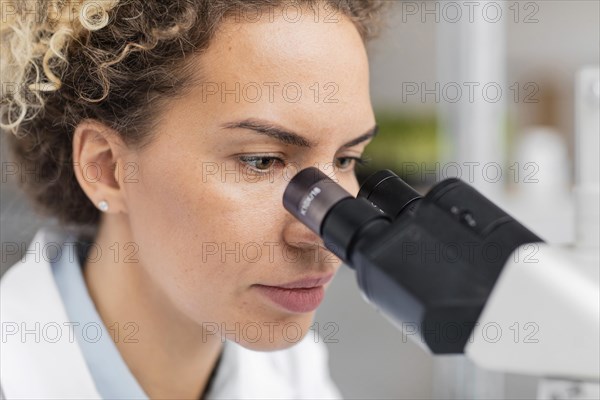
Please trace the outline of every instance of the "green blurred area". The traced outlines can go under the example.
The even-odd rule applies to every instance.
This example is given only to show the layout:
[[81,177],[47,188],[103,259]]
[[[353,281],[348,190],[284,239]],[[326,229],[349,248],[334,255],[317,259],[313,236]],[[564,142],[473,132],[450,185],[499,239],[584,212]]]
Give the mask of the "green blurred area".
[[427,115],[409,115],[384,111],[376,112],[376,120],[379,127],[379,132],[366,149],[363,156],[370,161],[364,166],[358,166],[355,172],[361,184],[371,173],[383,169],[390,169],[410,184],[418,185],[427,184],[423,181],[421,171],[425,169],[432,169],[439,158],[439,147],[437,130],[438,124],[435,114]]

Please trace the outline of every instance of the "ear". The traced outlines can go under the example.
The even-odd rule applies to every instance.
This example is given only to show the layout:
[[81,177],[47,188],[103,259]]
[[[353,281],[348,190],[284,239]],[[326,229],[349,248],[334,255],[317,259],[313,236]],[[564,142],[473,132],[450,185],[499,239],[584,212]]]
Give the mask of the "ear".
[[107,213],[127,213],[127,209],[122,185],[119,181],[119,165],[123,163],[122,158],[125,153],[126,147],[118,133],[98,121],[90,119],[86,119],[78,124],[74,133],[72,146],[74,171],[79,184],[88,197],[97,208],[103,199],[109,206]]

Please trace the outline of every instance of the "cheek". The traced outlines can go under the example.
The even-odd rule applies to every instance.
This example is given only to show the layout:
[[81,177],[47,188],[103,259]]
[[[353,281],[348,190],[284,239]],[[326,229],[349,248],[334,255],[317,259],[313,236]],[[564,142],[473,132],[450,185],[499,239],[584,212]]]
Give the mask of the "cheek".
[[208,309],[215,310],[220,306],[230,307],[250,285],[260,280],[266,267],[263,262],[249,262],[249,258],[254,260],[255,244],[261,245],[268,242],[279,242],[284,212],[280,198],[284,189],[284,183],[257,182],[250,183],[229,174],[224,181],[220,176],[203,176],[202,165],[192,165],[194,160],[174,159],[161,163],[156,158],[150,163],[141,162],[139,181],[126,187],[131,233],[139,248],[139,259],[143,267],[164,292],[189,314]]

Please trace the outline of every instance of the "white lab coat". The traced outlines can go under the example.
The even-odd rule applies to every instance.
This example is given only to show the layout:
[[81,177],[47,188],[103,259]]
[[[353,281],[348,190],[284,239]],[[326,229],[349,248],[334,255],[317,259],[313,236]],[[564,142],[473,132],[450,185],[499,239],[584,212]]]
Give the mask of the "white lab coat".
[[[2,323],[2,335],[0,354],[0,386],[6,399],[26,398],[63,399],[96,399],[100,398],[93,379],[77,341],[69,334],[56,335],[58,326],[68,333],[69,321],[66,310],[55,282],[49,261],[39,253],[52,239],[53,232],[47,229],[40,229],[29,246],[28,253],[17,263],[7,271],[0,282],[0,319]],[[262,398],[294,399],[303,398],[341,398],[339,391],[331,380],[327,363],[328,354],[324,344],[310,333],[289,349],[271,352],[259,352],[246,349],[233,342],[228,342],[217,374],[208,398]],[[30,330],[22,340],[22,328]]]

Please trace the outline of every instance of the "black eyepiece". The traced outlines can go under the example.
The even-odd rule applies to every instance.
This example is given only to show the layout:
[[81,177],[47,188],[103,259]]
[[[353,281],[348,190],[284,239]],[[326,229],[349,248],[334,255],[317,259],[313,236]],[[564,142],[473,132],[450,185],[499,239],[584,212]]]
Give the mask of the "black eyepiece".
[[292,178],[284,192],[283,201],[284,208],[302,222],[314,232],[320,235],[322,223],[326,215],[336,203],[346,198],[353,198],[353,196],[332,180],[318,168],[310,167],[301,171]]
[[317,168],[310,167],[301,171],[292,178],[284,192],[283,203],[285,209],[323,239],[325,246],[344,261],[348,260],[359,238],[368,236],[367,232],[387,227],[392,219],[376,207],[366,199],[354,197]]

